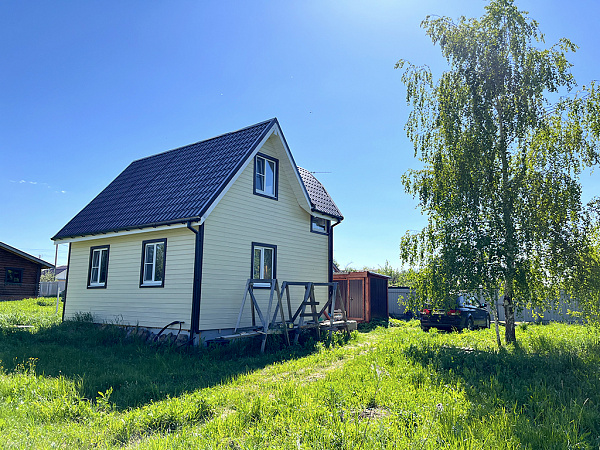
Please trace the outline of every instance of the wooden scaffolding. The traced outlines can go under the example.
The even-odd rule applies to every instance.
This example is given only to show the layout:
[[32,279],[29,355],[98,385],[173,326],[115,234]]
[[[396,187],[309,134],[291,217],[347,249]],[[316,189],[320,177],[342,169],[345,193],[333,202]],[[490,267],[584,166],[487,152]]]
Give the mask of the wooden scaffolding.
[[[267,337],[272,334],[283,334],[287,345],[291,343],[290,334],[294,334],[294,343],[298,343],[301,331],[307,329],[314,329],[316,340],[320,340],[321,330],[328,330],[330,339],[334,330],[343,330],[347,333],[356,328],[356,322],[348,320],[344,303],[337,282],[328,283],[308,282],[294,282],[284,281],[279,289],[278,279],[248,279],[233,334],[220,337],[212,341],[221,341],[247,337],[262,336],[261,352],[264,352]],[[258,286],[269,289],[269,298],[265,314],[261,308],[253,290]],[[289,289],[293,286],[305,287],[302,301],[292,314],[292,301]],[[242,319],[248,298],[250,298],[252,317],[252,327],[241,327]],[[315,287],[328,287],[327,301],[321,306],[315,295]],[[283,302],[284,296],[287,304],[285,310]],[[255,320],[257,315],[260,323]]]

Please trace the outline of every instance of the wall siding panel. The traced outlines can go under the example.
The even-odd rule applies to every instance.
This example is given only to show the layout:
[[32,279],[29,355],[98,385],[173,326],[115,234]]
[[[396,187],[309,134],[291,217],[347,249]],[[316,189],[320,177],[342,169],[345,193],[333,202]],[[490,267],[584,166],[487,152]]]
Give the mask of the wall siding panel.
[[[110,323],[162,327],[171,322],[177,320],[186,322],[182,328],[189,329],[190,322],[193,276],[194,250],[194,234],[185,227],[171,230],[152,232],[72,243],[65,319],[71,318],[78,313],[91,313],[96,321]],[[142,245],[143,240],[167,238],[167,247],[165,277],[165,286],[161,288],[139,288]],[[87,289],[87,282],[90,251],[89,247],[110,244],[107,285],[106,289]]]
[[[278,201],[253,194],[254,163],[250,163],[206,220],[205,227],[202,298],[200,316],[200,328],[206,330],[231,328],[235,325],[243,297],[246,281],[251,275],[251,246],[253,241],[277,246],[277,277],[278,281],[303,281],[326,282],[328,277],[328,236],[310,232],[310,215],[301,208],[290,184],[297,182],[284,163],[285,154],[278,138],[270,138],[259,151],[280,161]],[[265,314],[268,301],[268,290],[256,290],[258,300]],[[241,326],[250,326],[251,314],[248,299]],[[292,292],[294,309],[300,303],[303,293],[298,288]],[[317,292],[320,302],[326,301],[326,287]]]

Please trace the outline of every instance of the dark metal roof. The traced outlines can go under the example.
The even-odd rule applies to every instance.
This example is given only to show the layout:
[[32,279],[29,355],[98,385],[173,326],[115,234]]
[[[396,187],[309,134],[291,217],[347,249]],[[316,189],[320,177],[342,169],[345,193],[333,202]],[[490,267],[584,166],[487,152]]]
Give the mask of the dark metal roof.
[[179,223],[192,219],[199,219],[257,146],[271,127],[278,122],[276,118],[234,132],[138,160],[133,162],[95,198],[52,238],[57,239],[166,224]]
[[[134,161],[95,198],[57,233],[52,239],[60,239],[147,227],[179,223],[200,219],[253,152],[273,126],[279,124],[275,118],[231,133]],[[313,175],[303,169],[298,168],[315,210],[342,219],[341,214],[323,187]]]
[[313,205],[313,210],[343,220],[343,216],[324,187],[316,178],[313,174],[304,168],[298,167],[299,173],[306,188],[311,201]]

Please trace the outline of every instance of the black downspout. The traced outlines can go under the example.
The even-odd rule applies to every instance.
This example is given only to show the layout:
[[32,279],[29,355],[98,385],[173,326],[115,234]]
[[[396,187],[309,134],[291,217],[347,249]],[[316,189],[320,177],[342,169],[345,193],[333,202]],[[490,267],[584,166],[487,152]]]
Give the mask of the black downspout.
[[199,321],[201,297],[202,277],[203,250],[204,234],[204,224],[200,224],[198,231],[192,227],[190,222],[188,222],[186,227],[195,233],[195,249],[194,272],[191,318],[190,324],[190,343],[193,343],[194,339],[194,333],[199,333]]
[[333,282],[333,232],[333,228],[341,222],[339,221],[334,224],[330,226],[328,240],[328,282],[331,283]]

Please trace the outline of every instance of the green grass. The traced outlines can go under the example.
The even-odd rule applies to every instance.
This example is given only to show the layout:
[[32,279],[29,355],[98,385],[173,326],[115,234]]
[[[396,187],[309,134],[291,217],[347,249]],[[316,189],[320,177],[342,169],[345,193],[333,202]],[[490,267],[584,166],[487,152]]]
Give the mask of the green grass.
[[[525,326],[517,328],[518,345],[497,349],[493,330],[458,333],[421,332],[417,322],[394,322],[392,327],[365,328],[349,341],[328,347],[321,344],[279,349],[275,344],[262,356],[254,343],[217,350],[157,348],[129,340],[111,326],[101,329],[84,321],[62,323],[54,314],[54,303],[37,299],[0,303],[0,448],[295,448],[466,448],[583,448],[600,448],[600,333],[597,328],[574,325]],[[18,328],[14,325],[34,325],[30,328]]]

